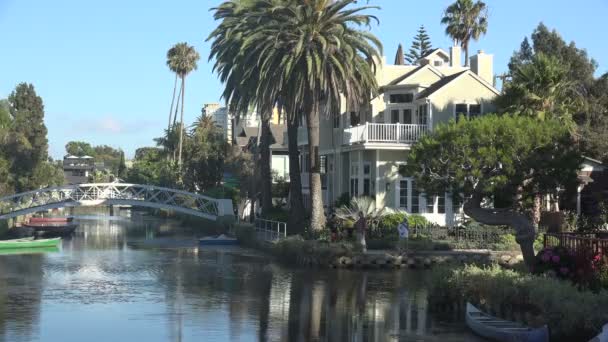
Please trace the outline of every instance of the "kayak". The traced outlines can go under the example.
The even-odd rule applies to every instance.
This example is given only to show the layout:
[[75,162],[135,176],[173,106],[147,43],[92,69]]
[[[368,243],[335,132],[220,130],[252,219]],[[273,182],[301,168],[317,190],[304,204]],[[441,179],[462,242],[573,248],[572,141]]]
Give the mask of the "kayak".
[[518,341],[523,342],[549,342],[549,337],[548,329],[546,325],[540,328],[530,328],[516,322],[509,321],[494,317],[483,312],[468,302],[465,315],[466,323],[470,329],[480,336],[497,341],[506,342]]
[[223,234],[215,237],[209,237],[201,238],[199,241],[199,245],[202,246],[219,246],[234,245],[238,245],[238,240],[235,238],[230,237]]
[[35,240],[32,238],[23,238],[25,239],[1,240],[0,243],[0,249],[30,248],[54,247],[58,246],[58,245],[62,238],[45,239],[41,239]]

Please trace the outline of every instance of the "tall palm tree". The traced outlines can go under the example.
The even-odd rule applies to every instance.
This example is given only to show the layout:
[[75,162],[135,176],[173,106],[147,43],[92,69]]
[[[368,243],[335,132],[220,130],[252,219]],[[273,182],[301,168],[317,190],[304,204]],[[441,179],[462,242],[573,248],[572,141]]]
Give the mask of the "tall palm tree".
[[280,97],[282,104],[293,111],[292,115],[301,115],[305,118],[308,136],[308,163],[310,168],[311,226],[312,230],[321,230],[324,226],[325,220],[321,187],[319,145],[319,127],[321,115],[328,115],[340,111],[340,103],[343,98],[349,107],[356,108],[368,102],[370,98],[377,90],[375,75],[375,63],[380,60],[381,42],[370,32],[358,29],[360,25],[369,26],[374,17],[360,12],[376,7],[353,7],[357,0],[296,0],[279,2],[279,6],[268,1],[259,1],[259,11],[254,11],[252,15],[265,24],[254,31],[251,40],[245,42],[244,50],[256,49],[260,51],[260,75],[263,80],[267,80],[262,87],[262,93]]
[[189,46],[187,43],[183,42],[175,45],[167,52],[167,64],[172,71],[181,79],[181,105],[180,124],[178,148],[178,164],[181,168],[182,162],[183,136],[184,123],[183,125],[185,86],[185,79],[190,72],[197,69],[197,62],[200,57],[198,53],[193,46]]
[[[215,19],[221,21],[220,25],[212,32],[208,39],[213,41],[210,57],[217,59],[213,69],[219,73],[221,81],[226,84],[223,96],[228,102],[229,111],[235,114],[237,120],[256,106],[261,122],[261,130],[255,150],[256,159],[260,158],[260,168],[255,171],[261,173],[262,210],[264,215],[272,206],[272,197],[271,186],[272,180],[270,162],[270,118],[273,106],[271,99],[262,104],[261,97],[257,96],[256,89],[259,85],[260,81],[258,77],[256,64],[251,61],[252,53],[248,58],[243,54],[242,47],[247,36],[258,24],[247,20],[247,14],[254,9],[255,0],[236,0],[226,2],[216,8]],[[250,197],[254,204],[258,186],[255,186]]]
[[[357,0],[248,0],[249,9],[231,18],[236,28],[219,37],[215,37],[214,46],[224,54],[237,59],[242,67],[232,69],[225,61],[218,66],[220,77],[237,85],[245,85],[245,93],[238,93],[241,88],[226,89],[231,96],[237,93],[236,98],[251,98],[264,113],[280,102],[286,112],[288,121],[304,117],[307,124],[310,173],[311,213],[311,228],[317,230],[323,229],[325,220],[321,188],[319,145],[319,130],[320,116],[340,111],[340,102],[343,98],[350,107],[356,108],[365,103],[378,91],[374,74],[376,61],[380,60],[381,42],[368,31],[360,30],[358,26],[369,25],[376,17],[359,13],[372,7],[353,7]],[[222,11],[234,9],[234,0],[223,4]],[[220,56],[212,48],[212,56],[219,60]]]
[[485,3],[481,1],[465,0],[458,0],[445,9],[441,23],[446,26],[445,33],[453,39],[455,44],[459,43],[465,52],[465,66],[469,66],[469,44],[471,39],[478,40],[482,34],[487,34],[488,18],[487,7]]

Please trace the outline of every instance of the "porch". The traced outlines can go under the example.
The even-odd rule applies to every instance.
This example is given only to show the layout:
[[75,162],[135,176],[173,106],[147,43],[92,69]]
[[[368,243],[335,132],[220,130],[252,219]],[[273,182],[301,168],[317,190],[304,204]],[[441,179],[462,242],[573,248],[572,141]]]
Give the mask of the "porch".
[[349,145],[370,143],[391,144],[412,144],[418,141],[428,130],[427,125],[423,124],[403,124],[397,123],[393,124],[379,123],[371,123],[367,122],[361,125],[344,129],[343,134],[343,145]]

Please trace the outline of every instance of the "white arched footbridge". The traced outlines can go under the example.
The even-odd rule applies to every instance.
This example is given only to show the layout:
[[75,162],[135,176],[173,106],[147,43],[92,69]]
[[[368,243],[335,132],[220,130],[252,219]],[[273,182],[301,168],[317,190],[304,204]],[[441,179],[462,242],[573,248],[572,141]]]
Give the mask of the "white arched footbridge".
[[184,191],[147,185],[115,183],[97,183],[60,186],[30,191],[0,198],[0,219],[7,219],[31,213],[64,207],[93,206],[129,205],[171,210],[216,221],[219,217],[230,217],[234,216],[232,201],[228,199],[217,199]]

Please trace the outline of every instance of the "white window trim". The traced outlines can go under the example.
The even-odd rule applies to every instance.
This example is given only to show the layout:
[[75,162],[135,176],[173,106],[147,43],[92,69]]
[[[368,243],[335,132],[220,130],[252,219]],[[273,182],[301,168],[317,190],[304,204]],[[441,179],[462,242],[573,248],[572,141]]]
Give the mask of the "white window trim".
[[[403,177],[399,176],[395,183],[395,207],[398,209],[404,210],[408,213],[412,214],[412,198],[413,200],[412,191],[412,183],[415,179],[411,177]],[[408,181],[407,200],[407,207],[405,208],[401,207],[400,198],[400,189],[401,191],[400,182],[403,181]],[[424,212],[422,208],[425,208],[426,206],[425,198],[423,193],[419,192],[418,195],[418,212],[413,214],[423,214]]]
[[480,105],[480,116],[483,115],[484,111],[484,106],[483,102],[480,103],[476,101],[472,101],[465,100],[461,101],[455,102],[453,104],[453,115],[452,115],[455,121],[457,119],[456,114],[456,105],[463,104],[467,105],[467,111],[466,116],[468,120],[470,117],[470,108],[469,110],[470,105]]

